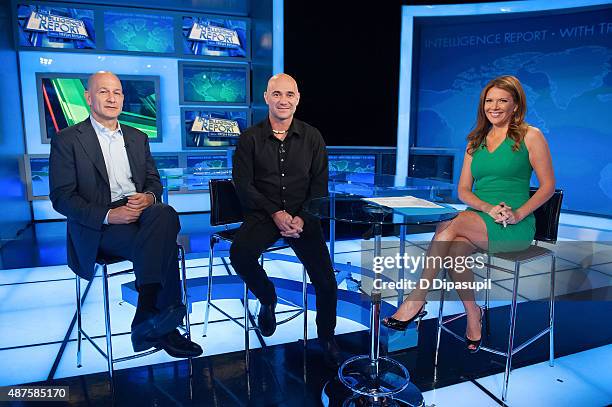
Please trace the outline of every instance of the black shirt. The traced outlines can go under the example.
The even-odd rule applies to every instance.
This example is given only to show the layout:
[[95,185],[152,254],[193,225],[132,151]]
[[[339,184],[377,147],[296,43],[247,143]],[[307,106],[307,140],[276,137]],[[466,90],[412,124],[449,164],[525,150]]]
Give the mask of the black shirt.
[[311,198],[328,196],[328,160],[324,141],[319,130],[294,118],[285,138],[282,142],[274,136],[269,120],[267,119],[245,130],[240,136],[233,159],[233,167],[232,174],[237,193],[245,212],[271,215],[280,210],[284,210],[294,216],[301,212],[303,204]]

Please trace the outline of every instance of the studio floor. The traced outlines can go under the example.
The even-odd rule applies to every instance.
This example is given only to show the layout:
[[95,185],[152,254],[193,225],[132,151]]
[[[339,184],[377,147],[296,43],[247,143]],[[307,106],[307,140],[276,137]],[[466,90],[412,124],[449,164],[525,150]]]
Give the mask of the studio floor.
[[[190,382],[187,361],[174,359],[161,352],[117,365],[116,380],[118,405],[280,405],[340,405],[348,396],[336,382],[336,372],[324,368],[316,339],[315,314],[309,311],[308,348],[303,352],[301,316],[280,327],[272,337],[266,339],[251,333],[251,372],[245,375],[243,331],[219,312],[212,312],[207,336],[202,336],[204,302],[195,302],[191,313],[192,338],[203,346],[205,355],[193,361],[193,376]],[[2,245],[0,279],[0,386],[30,383],[70,386],[71,405],[109,405],[105,360],[86,342],[83,346],[83,367],[76,368],[76,352],[74,275],[65,265],[65,222],[37,223],[17,239]],[[612,220],[563,214],[559,234],[561,243],[581,240],[581,245],[560,244],[556,262],[557,290],[555,346],[557,360],[554,367],[548,367],[548,339],[544,337],[515,356],[507,401],[509,406],[604,406],[612,403],[612,327],[608,322],[612,307],[610,288],[612,284]],[[418,347],[392,355],[409,369],[413,383],[422,391],[427,406],[499,406],[504,365],[503,358],[483,352],[471,355],[464,352],[461,343],[448,335],[443,335],[439,371],[434,382],[433,359],[439,294],[433,291],[427,305],[428,317],[420,326]],[[548,264],[525,267],[520,280],[517,338],[526,337],[544,328],[547,318],[547,304],[542,300],[548,293]],[[206,214],[181,216],[181,240],[187,248],[187,278],[203,277],[207,272],[209,227]],[[110,288],[114,352],[117,357],[131,353],[129,327],[135,307],[122,298],[120,285],[134,277],[126,275],[113,278]],[[100,346],[104,346],[104,317],[102,311],[101,278],[92,283],[83,308],[84,327]],[[337,327],[338,341],[346,357],[368,351],[367,326],[346,318],[339,318]],[[489,335],[484,338],[485,343],[502,347],[507,335],[508,302],[499,297],[491,311]],[[337,241],[335,260],[338,264],[360,265],[364,247],[359,240]],[[301,265],[279,260],[268,260],[266,268],[270,276],[296,280],[301,279]],[[492,274],[494,290],[507,294],[511,291],[512,275],[497,271]],[[219,251],[213,262],[215,275],[234,274],[225,251]],[[232,299],[219,301],[223,310],[238,317],[242,314],[242,302]],[[431,233],[407,235],[408,250],[431,238]],[[444,315],[452,315],[462,311],[458,301],[446,301]],[[386,247],[397,247],[397,236],[384,237]],[[338,287],[342,290],[352,289],[344,282]],[[457,332],[465,328],[457,321]],[[118,269],[126,264],[111,266]]]

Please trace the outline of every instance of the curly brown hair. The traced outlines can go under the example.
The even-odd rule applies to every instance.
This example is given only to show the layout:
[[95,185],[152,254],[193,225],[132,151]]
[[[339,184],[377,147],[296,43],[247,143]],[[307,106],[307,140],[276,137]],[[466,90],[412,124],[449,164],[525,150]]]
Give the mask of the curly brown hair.
[[517,108],[510,121],[507,136],[515,141],[511,150],[518,151],[523,140],[527,132],[529,125],[524,121],[527,110],[525,93],[519,80],[515,76],[507,75],[498,77],[492,80],[485,86],[481,92],[477,115],[477,123],[473,130],[468,134],[467,139],[469,141],[467,152],[471,155],[482,145],[486,137],[492,126],[484,111],[484,104],[487,93],[492,88],[498,88],[506,91],[510,93]]

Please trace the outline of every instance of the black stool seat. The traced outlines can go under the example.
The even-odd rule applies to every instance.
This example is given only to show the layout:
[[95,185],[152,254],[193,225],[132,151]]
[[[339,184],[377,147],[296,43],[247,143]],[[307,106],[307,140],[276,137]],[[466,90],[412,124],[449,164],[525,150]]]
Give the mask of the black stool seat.
[[235,236],[239,229],[240,228],[232,228],[230,229],[226,229],[215,233],[215,235],[219,237],[221,239],[229,242],[233,242]]
[[117,276],[117,275],[133,273],[133,269],[130,268],[118,271],[112,273],[107,270],[107,266],[111,265],[125,261],[129,260],[118,256],[105,255],[98,253],[98,257],[96,259],[95,264],[106,269],[103,273],[103,277],[105,274],[109,277]]
[[119,256],[113,256],[101,254],[99,253],[95,261],[97,264],[104,265],[109,265],[117,263],[128,260]]
[[[244,218],[242,207],[231,179],[210,179],[209,184],[210,206],[210,226],[227,226],[224,230],[212,232],[210,238],[207,293],[203,329],[203,336],[207,335],[209,321],[210,309],[212,307],[232,321],[239,325],[244,330],[245,346],[245,369],[249,371],[249,332],[258,328],[248,326],[252,317],[249,309],[248,288],[245,282],[242,301],[244,306],[243,322],[235,318],[213,303],[212,298],[214,247],[221,240],[232,243],[240,227],[229,228],[228,225],[242,222]],[[295,307],[294,314],[278,322],[277,325],[283,324],[303,314],[303,346],[306,347],[307,339],[307,279],[306,270],[302,266],[302,304],[298,305],[284,299],[287,304]],[[272,246],[266,249],[264,253],[280,250],[290,247],[282,237],[276,241]],[[259,262],[263,267],[264,259],[263,252]]]
[[495,257],[498,258],[514,262],[522,262],[531,261],[536,259],[540,257],[549,256],[554,252],[544,247],[535,245],[531,245],[530,247],[522,251],[506,252],[495,253]]

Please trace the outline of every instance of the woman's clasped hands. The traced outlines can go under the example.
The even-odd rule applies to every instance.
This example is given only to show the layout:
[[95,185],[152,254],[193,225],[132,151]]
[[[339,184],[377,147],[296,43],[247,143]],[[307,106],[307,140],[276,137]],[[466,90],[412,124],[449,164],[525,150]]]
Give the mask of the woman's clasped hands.
[[505,228],[507,225],[516,224],[521,220],[515,211],[509,206],[503,202],[501,202],[497,205],[492,206],[487,212],[495,221],[497,223],[501,223]]

